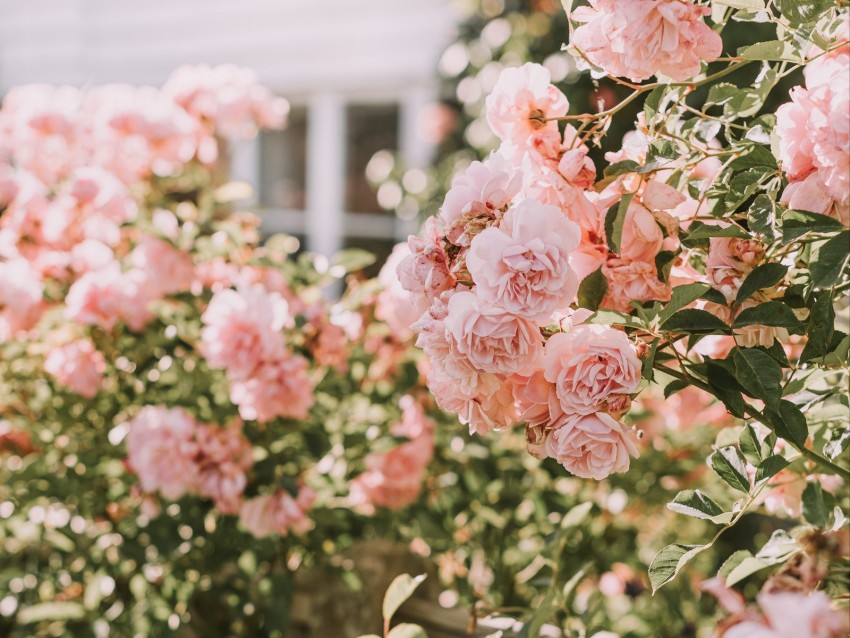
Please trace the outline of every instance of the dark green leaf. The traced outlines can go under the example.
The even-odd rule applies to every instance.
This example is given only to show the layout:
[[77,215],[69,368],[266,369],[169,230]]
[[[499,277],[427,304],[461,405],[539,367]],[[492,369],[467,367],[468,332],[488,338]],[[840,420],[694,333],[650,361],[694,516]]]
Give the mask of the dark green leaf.
[[715,332],[725,334],[729,334],[729,326],[718,317],[704,310],[698,309],[687,308],[676,312],[660,325],[663,331],[678,332],[701,333],[706,334]]
[[746,405],[742,397],[740,385],[725,363],[706,359],[706,376],[709,384],[718,398],[722,401],[729,412],[734,416],[742,419],[745,415],[745,409]]
[[691,229],[687,235],[688,240],[694,240],[715,237],[729,237],[747,239],[752,238],[747,233],[737,226],[733,225],[725,227],[700,223],[698,226],[696,222],[690,226]]
[[808,233],[830,233],[839,231],[844,228],[839,220],[820,214],[796,210],[787,210],[782,217],[782,240],[783,244],[787,244],[796,240]]
[[665,547],[655,556],[649,568],[649,579],[654,593],[662,586],[673,579],[683,566],[694,556],[704,549],[705,545],[695,545],[673,544]]
[[667,504],[667,508],[674,512],[697,518],[714,522],[718,524],[724,524],[730,522],[733,514],[725,511],[713,500],[704,494],[699,490],[685,490],[677,494],[673,501]]
[[677,392],[689,387],[689,384],[685,381],[677,379],[668,384],[664,389],[664,396],[666,400],[668,398]]
[[720,477],[728,484],[735,489],[743,492],[748,493],[750,489],[750,481],[746,469],[746,463],[744,458],[735,446],[726,446],[718,449],[710,455],[710,460],[711,466]]
[[737,380],[749,394],[755,398],[762,399],[767,405],[777,405],[781,396],[781,388],[782,370],[773,358],[765,352],[756,348],[736,348],[733,352],[732,358],[735,366]]
[[758,465],[755,477],[755,482],[758,483],[769,479],[785,468],[788,467],[789,463],[784,457],[777,455],[773,455],[766,458],[762,463]]
[[677,311],[702,297],[710,288],[709,284],[697,283],[692,283],[673,288],[670,300],[664,307],[659,314],[658,319],[662,323],[668,319]]
[[760,441],[754,427],[749,423],[745,423],[742,429],[739,439],[739,446],[746,459],[753,465],[757,467],[769,451],[765,445]]
[[634,195],[630,193],[621,197],[620,202],[609,209],[606,215],[605,226],[606,236],[609,248],[613,253],[619,253],[619,246],[622,234],[623,225],[627,211]]
[[799,447],[803,446],[808,436],[808,428],[806,418],[800,409],[793,403],[784,399],[780,401],[778,411],[768,407],[763,412],[770,421],[767,425],[780,437],[795,444]]
[[765,194],[760,194],[755,199],[749,209],[748,214],[748,220],[750,229],[757,233],[764,235],[765,239],[770,242],[776,239],[780,220],[782,215],[783,208],[769,196]]
[[600,268],[584,278],[579,287],[577,295],[577,303],[579,307],[586,308],[594,311],[598,309],[607,292],[608,286],[606,279]]
[[755,268],[746,278],[743,282],[738,292],[735,303],[739,304],[757,291],[762,289],[771,287],[782,281],[789,268],[781,263],[765,263]]
[[836,283],[846,266],[850,250],[850,230],[843,232],[822,244],[814,248],[810,266],[812,281],[815,287],[820,288],[829,287]]
[[752,145],[747,153],[742,155],[731,162],[730,167],[735,170],[739,170],[749,168],[762,166],[776,169],[777,165],[776,159],[769,149],[764,146],[756,145]]
[[824,501],[823,492],[820,483],[816,482],[812,482],[807,484],[803,492],[802,499],[802,512],[804,517],[808,522],[817,527],[822,528],[826,527],[828,519],[828,513]]
[[791,309],[784,303],[777,301],[768,301],[743,310],[736,316],[732,328],[739,328],[752,325],[759,325],[773,327],[783,327],[793,329],[802,329],[802,324]]
[[800,62],[799,55],[794,48],[789,42],[785,41],[772,40],[759,42],[755,44],[739,48],[738,52],[738,56],[748,60],[777,61],[783,61]]

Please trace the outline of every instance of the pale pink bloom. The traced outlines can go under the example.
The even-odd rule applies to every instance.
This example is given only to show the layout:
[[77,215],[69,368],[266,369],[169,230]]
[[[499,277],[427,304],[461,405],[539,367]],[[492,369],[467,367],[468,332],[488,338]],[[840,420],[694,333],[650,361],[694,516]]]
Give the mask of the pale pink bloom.
[[468,246],[478,228],[484,224],[493,223],[497,218],[497,213],[505,211],[522,187],[522,174],[509,162],[499,154],[494,152],[483,162],[475,161],[462,173],[453,179],[451,187],[446,195],[438,217],[448,240],[459,246]]
[[129,466],[138,476],[142,491],[149,493],[159,492],[165,499],[174,500],[194,491],[198,477],[198,468],[195,462],[198,446],[195,440],[195,432],[198,425],[189,413],[180,408],[169,409],[157,406],[145,406],[127,423],[129,430],[126,439]]
[[312,528],[313,524],[306,514],[312,509],[316,496],[314,491],[306,487],[301,487],[296,498],[284,490],[279,490],[272,494],[258,496],[247,500],[242,504],[240,512],[240,519],[249,533],[258,538],[265,538],[275,533],[286,537],[289,533],[304,534]]
[[671,292],[670,284],[660,281],[654,261],[650,262],[610,258],[601,268],[608,284],[608,289],[601,306],[627,313],[633,310],[631,305],[632,301],[642,302],[655,300],[664,301],[669,300]]
[[669,185],[658,179],[651,179],[645,183],[644,191],[641,196],[641,201],[646,208],[652,211],[671,211],[687,200],[686,195]]
[[813,172],[802,180],[789,183],[783,192],[780,202],[791,209],[806,211],[826,215],[839,220],[846,226],[850,226],[850,199],[843,202],[835,200],[827,190],[819,172]]
[[846,115],[850,107],[850,47],[844,47],[812,61],[804,70],[806,87],[795,87],[791,92],[791,102],[782,105],[777,111],[777,132],[779,136],[779,155],[783,168],[791,181],[799,181],[816,171],[825,190],[838,205],[844,207],[850,204],[850,122]]
[[400,399],[399,404],[402,409],[402,420],[394,424],[390,429],[391,433],[395,436],[400,436],[412,439],[432,433],[435,428],[435,424],[433,420],[426,416],[423,405],[410,395],[405,395]]
[[434,370],[428,377],[428,387],[434,395],[440,408],[447,411],[457,413],[460,422],[468,426],[470,434],[484,435],[494,430],[506,429],[516,424],[519,419],[510,385],[501,375],[482,374],[478,379],[484,379],[477,391],[470,394],[463,393],[450,377],[438,375]]
[[723,638],[808,638],[845,638],[850,627],[846,611],[833,608],[830,598],[820,590],[808,594],[800,592],[761,593],[758,597],[758,602],[762,615],[756,619],[748,618],[727,629],[723,634]]
[[557,122],[553,120],[544,123],[543,119],[561,117],[566,114],[569,106],[567,99],[562,92],[552,85],[549,71],[543,66],[532,63],[527,63],[517,68],[507,68],[503,70],[493,90],[486,100],[486,120],[493,131],[501,140],[522,146],[532,136],[548,129],[557,131]]
[[[773,327],[756,324],[734,329],[734,335],[735,341],[738,346],[747,348],[761,346],[768,348],[774,345],[774,340],[779,340],[780,343],[788,342],[789,334],[785,328],[779,327]],[[743,301],[738,308],[737,315],[747,309],[758,305],[765,300],[756,296],[752,296]]]
[[429,433],[420,436],[408,442],[400,444],[386,452],[368,455],[365,460],[366,471],[353,480],[350,487],[352,503],[356,505],[363,504],[370,504],[397,510],[410,504],[418,497],[425,474],[425,470],[433,455],[433,438]]
[[602,404],[612,395],[630,394],[635,393],[640,382],[641,364],[634,347],[624,332],[602,325],[584,324],[574,327],[570,332],[554,334],[546,343],[543,363],[544,377],[554,388],[564,412],[584,414],[600,411]]
[[714,61],[722,51],[722,39],[703,22],[703,16],[710,14],[710,8],[698,6],[689,0],[590,0],[590,7],[579,7],[572,12],[571,19],[585,24],[575,29],[572,44],[586,56],[592,64],[603,69],[610,75],[626,77],[635,82],[640,82],[656,74],[662,74],[676,81],[687,80],[700,72],[701,61]]
[[120,266],[115,260],[100,269],[87,272],[74,283],[69,290],[65,300],[66,306],[65,313],[68,318],[88,325],[96,325],[106,330],[111,330],[118,321],[124,321],[132,331],[139,331],[154,317],[147,306],[156,296],[156,292],[148,287],[149,281],[141,271],[135,270],[122,272]]
[[11,340],[20,331],[29,329],[38,321],[43,310],[42,300],[44,289],[41,276],[25,259],[17,258],[7,261],[0,261],[0,343]]
[[744,239],[721,237],[712,237],[709,241],[709,250],[706,262],[706,275],[709,283],[723,294],[730,303],[736,298],[738,290],[746,277],[763,259],[765,248],[760,242]]
[[93,398],[99,391],[102,385],[104,372],[106,368],[105,356],[87,339],[80,339],[52,349],[45,358],[44,368],[46,372],[54,377],[61,384],[68,387],[78,394],[86,398]]
[[70,252],[70,266],[74,272],[80,274],[100,269],[105,267],[116,258],[112,249],[105,244],[97,240],[91,239],[85,239],[73,247]]
[[637,438],[631,430],[606,413],[592,413],[583,415],[566,415],[553,425],[553,429],[546,435],[544,448],[547,456],[556,460],[573,474],[581,478],[603,479],[614,473],[626,472],[630,464],[630,457],[638,457]]
[[455,281],[449,270],[449,260],[444,248],[442,239],[437,229],[434,217],[426,221],[419,236],[411,235],[407,241],[411,254],[401,260],[397,269],[397,274],[402,287],[411,293],[412,302],[420,314],[426,310],[437,296],[455,286]]
[[555,384],[547,380],[543,369],[537,369],[530,376],[514,375],[511,379],[513,393],[518,413],[518,420],[527,422],[529,427],[544,429],[548,428],[564,415],[564,410],[556,391]]
[[397,274],[398,267],[403,260],[411,255],[408,243],[399,243],[394,247],[393,251],[379,272],[378,280],[383,287],[376,300],[375,313],[376,318],[386,322],[393,337],[400,341],[405,341],[412,338],[412,331],[410,327],[420,316],[411,300],[411,294],[402,285]]
[[453,354],[466,359],[476,370],[501,374],[511,374],[534,369],[542,354],[541,336],[535,323],[525,318],[513,315],[481,299],[471,292],[455,293],[448,302],[448,313],[445,319],[445,329],[452,339]]
[[151,287],[157,290],[158,296],[172,294],[187,290],[191,284],[194,274],[194,269],[191,257],[188,253],[178,249],[167,242],[147,234],[142,234],[139,238],[135,247],[130,255],[130,260],[133,266],[145,273],[149,280]]
[[65,86],[59,87],[44,85],[26,85],[10,89],[4,99],[0,117],[6,124],[7,132],[0,125],[0,137],[9,136],[0,143],[0,150],[7,139],[12,163],[32,173],[45,183],[52,186],[66,177],[72,168],[79,160],[79,141],[82,133],[79,111],[81,97],[79,89]]
[[195,432],[195,438],[198,448],[198,454],[196,460],[198,467],[197,491],[200,496],[212,499],[219,510],[225,514],[238,514],[242,505],[242,497],[247,481],[247,473],[253,465],[253,457],[250,442],[242,435],[241,426],[221,427],[210,425],[199,425]]
[[282,330],[291,323],[287,302],[277,293],[267,291],[259,285],[222,290],[215,293],[201,319],[204,326],[201,331],[202,348],[208,364],[214,368],[227,370],[231,379],[243,379],[251,375],[263,362],[273,362],[285,355],[286,349]]
[[262,363],[249,376],[231,380],[230,398],[238,407],[240,415],[243,419],[267,422],[279,417],[295,419],[305,419],[315,400],[313,393],[313,384],[308,375],[308,361],[299,355],[288,355],[275,360]]
[[569,182],[560,172],[534,166],[531,170],[524,171],[525,177],[522,194],[528,198],[539,203],[558,207],[566,216],[570,220],[575,223],[581,228],[583,244],[600,244],[604,238],[604,215],[588,199],[585,192]]
[[578,288],[578,281],[570,266],[570,252],[578,246],[581,236],[579,227],[568,219],[558,208],[539,204],[531,200],[524,200],[507,212],[498,228],[488,228],[474,238],[467,256],[467,267],[476,285],[476,294],[482,302],[500,307],[510,313],[532,319],[545,321],[555,310],[565,308],[571,304]]
[[[653,263],[656,256],[661,249],[664,239],[662,231],[654,215],[644,206],[632,199],[624,217],[619,250],[620,257],[627,260]],[[659,195],[655,199],[662,199]]]
[[265,87],[260,84],[255,71],[230,64],[213,67],[206,65],[187,65],[177,68],[171,75],[162,90],[189,113],[209,126],[224,137],[234,139],[249,139],[254,137],[260,128],[283,128],[290,108],[288,102],[282,98],[276,97]]
[[146,86],[138,87],[127,85],[105,85],[87,91],[83,103],[83,116],[89,122],[90,130],[87,140],[91,161],[116,175],[121,181],[130,184],[152,176],[170,176],[179,173],[196,154],[199,124],[168,96],[156,88]]

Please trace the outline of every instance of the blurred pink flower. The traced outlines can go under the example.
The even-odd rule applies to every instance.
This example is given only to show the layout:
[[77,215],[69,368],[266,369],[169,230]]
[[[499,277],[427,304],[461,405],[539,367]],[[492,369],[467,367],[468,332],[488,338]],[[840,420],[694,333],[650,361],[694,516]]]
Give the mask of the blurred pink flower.
[[13,339],[18,332],[32,327],[40,318],[43,308],[42,300],[44,291],[42,278],[25,259],[17,258],[7,261],[0,261],[0,343]]
[[263,363],[248,376],[231,380],[230,399],[238,406],[240,415],[243,419],[267,422],[279,417],[297,419],[305,419],[314,402],[313,384],[308,375],[308,361],[302,357],[297,355],[281,356],[277,359]]
[[272,494],[258,496],[247,500],[242,504],[240,512],[240,519],[249,533],[258,538],[265,538],[276,533],[286,537],[289,533],[304,534],[312,528],[313,524],[306,514],[312,509],[316,496],[314,491],[306,487],[301,487],[295,499],[286,490],[279,490]]
[[212,499],[219,510],[225,514],[238,514],[242,506],[242,497],[247,481],[247,473],[253,465],[252,447],[241,431],[241,426],[220,427],[212,425],[199,425],[195,432],[195,437],[198,448],[196,462],[198,466],[198,476],[197,489],[200,496]]
[[45,358],[44,368],[46,372],[56,378],[59,382],[85,398],[93,398],[100,390],[106,365],[105,357],[89,339],[80,339],[52,349]]
[[274,362],[285,355],[286,347],[282,331],[291,321],[287,302],[278,293],[268,292],[262,286],[254,285],[222,290],[215,293],[201,319],[204,326],[201,331],[202,348],[208,364],[214,368],[225,369],[232,380],[245,379],[251,375],[265,362]]
[[420,316],[411,298],[411,294],[402,286],[397,274],[398,265],[411,254],[407,243],[398,243],[394,248],[391,254],[379,272],[378,279],[383,288],[376,299],[375,316],[386,323],[393,337],[400,341],[406,341],[412,339],[413,333],[410,327]]
[[846,610],[834,609],[828,596],[819,590],[809,594],[796,592],[761,593],[758,597],[758,602],[762,615],[757,618],[747,618],[725,630],[722,638],[812,638],[845,638],[850,627]]
[[538,64],[527,63],[517,68],[507,68],[503,70],[492,91],[486,99],[486,119],[491,129],[501,140],[518,145],[524,145],[532,135],[547,129],[558,131],[557,122],[553,120],[544,123],[543,119],[560,117],[566,114],[569,106],[566,96],[551,83],[550,71]]
[[126,439],[129,466],[138,476],[142,490],[149,493],[159,492],[165,499],[174,500],[194,490],[198,480],[198,468],[195,462],[198,446],[195,437],[197,423],[185,410],[178,408],[169,409],[157,406],[145,406],[127,423],[129,430]]
[[191,284],[194,274],[192,259],[188,252],[183,251],[162,240],[147,234],[142,234],[139,238],[135,247],[130,255],[130,260],[133,266],[144,273],[150,282],[150,287],[158,292],[157,296],[168,295],[187,290]]

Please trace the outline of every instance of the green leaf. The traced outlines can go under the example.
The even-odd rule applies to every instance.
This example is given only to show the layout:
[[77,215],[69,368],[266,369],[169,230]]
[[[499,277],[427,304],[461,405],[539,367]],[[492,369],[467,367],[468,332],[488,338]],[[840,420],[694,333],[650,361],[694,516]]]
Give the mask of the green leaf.
[[784,469],[790,464],[785,458],[779,455],[773,455],[766,458],[762,463],[758,465],[755,477],[755,482],[760,483],[771,478]]
[[335,253],[331,260],[331,266],[341,266],[345,273],[352,273],[363,269],[369,266],[375,262],[375,256],[370,252],[366,250],[355,248],[348,248]]
[[710,457],[711,466],[720,477],[728,484],[735,489],[749,494],[750,487],[750,483],[748,475],[746,471],[746,463],[744,458],[736,447],[730,445],[715,450]]
[[770,419],[770,423],[766,424],[780,437],[795,444],[799,447],[803,447],[808,437],[808,428],[806,418],[800,409],[793,403],[784,399],[780,401],[778,411],[769,407],[764,410],[764,414]]
[[794,554],[799,548],[798,543],[783,530],[776,530],[762,549],[754,557],[748,550],[741,550],[733,554],[722,566],[719,573],[725,577],[725,584],[730,587],[740,582],[751,575],[767,567],[784,562]]
[[782,215],[783,207],[766,194],[759,194],[753,202],[748,211],[748,221],[750,229],[757,233],[764,235],[765,239],[770,242],[774,241],[777,237],[778,227],[778,223]]
[[427,634],[421,626],[414,624],[406,623],[402,623],[392,628],[388,633],[387,638],[428,638]]
[[802,330],[802,324],[791,309],[785,304],[779,301],[768,301],[758,305],[742,310],[736,317],[733,323],[733,328],[740,328],[752,325],[758,325],[774,327],[782,327]]
[[588,501],[572,507],[562,518],[560,525],[561,529],[568,529],[578,526],[586,518],[593,506],[593,501]]
[[670,332],[682,332],[706,334],[714,333],[729,334],[729,326],[715,315],[704,310],[688,308],[676,312],[667,319],[661,325],[661,329]]
[[741,286],[736,297],[735,304],[739,304],[757,291],[763,289],[771,287],[782,281],[789,268],[781,263],[766,263],[757,267],[746,277]]
[[723,578],[725,583],[728,576],[731,572],[747,558],[749,558],[753,556],[749,550],[737,550],[724,561],[718,571],[718,575]]
[[594,311],[598,309],[608,289],[607,281],[601,268],[588,275],[583,279],[579,287],[577,295],[577,303],[579,307],[589,309]]
[[705,545],[695,545],[671,544],[662,549],[654,558],[649,567],[649,578],[653,590],[653,594],[657,592],[659,588],[673,579],[687,562],[705,548]]
[[74,620],[79,620],[85,618],[85,609],[81,604],[74,602],[47,602],[37,604],[21,609],[16,618],[17,622],[21,624],[28,624],[45,621]]
[[843,232],[813,249],[810,267],[812,282],[816,288],[824,288],[832,286],[838,280],[846,266],[850,250],[850,230]]
[[766,9],[765,0],[712,0],[712,4],[726,6],[741,10],[752,11],[758,11]]
[[636,172],[640,165],[639,163],[633,160],[625,160],[606,166],[603,170],[603,174],[606,178],[611,177],[616,177],[623,174],[632,173]]
[[745,415],[746,404],[741,395],[742,389],[730,370],[731,362],[719,361],[707,359],[705,363],[706,369],[706,378],[714,393],[724,404],[728,411],[734,416],[742,419]]
[[782,244],[786,245],[809,233],[831,233],[839,231],[844,228],[839,220],[820,214],[797,210],[788,210],[782,216]]
[[778,6],[783,16],[794,26],[817,20],[834,2],[834,0],[778,0]]
[[807,484],[803,492],[802,499],[802,512],[805,519],[814,526],[821,528],[825,528],[828,520],[828,513],[824,501],[823,492],[820,483],[816,482],[812,482]]
[[783,61],[800,62],[800,56],[789,42],[774,40],[770,41],[764,41],[744,47],[738,48],[738,56],[746,60],[779,61]]
[[664,323],[668,319],[677,311],[702,297],[710,288],[709,284],[697,283],[691,283],[673,288],[670,301],[664,307],[658,315],[660,323]]
[[751,423],[744,423],[739,439],[739,446],[746,459],[753,465],[758,467],[761,462],[770,451],[768,447],[764,443],[760,441],[755,429]]
[[416,589],[425,579],[427,575],[423,574],[413,577],[408,574],[401,574],[394,579],[387,590],[384,596],[382,610],[384,619],[389,621],[398,609],[413,593]]
[[809,340],[801,357],[801,362],[807,362],[812,359],[826,355],[833,340],[833,335],[835,331],[835,313],[832,295],[827,292],[820,292],[811,307],[806,330]]
[[709,90],[708,95],[705,102],[705,106],[718,105],[723,105],[734,97],[742,93],[742,90],[736,85],[729,83],[718,83],[712,85]]
[[664,398],[667,399],[668,398],[677,392],[689,387],[689,385],[686,381],[677,379],[667,385],[664,389]]
[[667,508],[677,513],[713,522],[719,524],[725,524],[731,521],[733,514],[730,512],[724,512],[722,508],[713,500],[699,490],[685,490],[678,493],[672,502],[667,504]]
[[777,405],[781,396],[781,388],[782,370],[773,358],[765,352],[756,348],[736,348],[733,352],[732,359],[736,369],[735,377],[744,389],[755,398],[762,399],[767,405]]
[[776,159],[769,149],[760,145],[753,145],[749,147],[748,151],[737,158],[729,164],[732,169],[737,170],[760,166],[772,168],[777,168],[777,163]]
[[619,246],[622,234],[623,225],[627,211],[634,195],[632,192],[621,197],[620,202],[611,207],[606,215],[605,226],[606,236],[608,245],[611,251],[615,253],[619,253]]

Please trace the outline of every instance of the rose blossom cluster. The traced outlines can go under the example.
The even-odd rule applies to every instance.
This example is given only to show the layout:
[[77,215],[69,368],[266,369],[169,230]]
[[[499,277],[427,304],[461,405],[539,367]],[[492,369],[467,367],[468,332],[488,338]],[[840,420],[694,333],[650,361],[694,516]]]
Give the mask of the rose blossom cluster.
[[[149,205],[138,198],[156,188],[159,179],[179,175],[191,164],[200,163],[206,170],[217,157],[217,125],[232,129],[230,135],[251,133],[256,127],[283,125],[287,104],[259,85],[250,73],[240,75],[236,70],[184,67],[176,72],[168,91],[147,87],[108,85],[84,90],[33,84],[11,89],[0,108],[0,314],[0,341],[8,341],[34,326],[50,304],[45,299],[45,287],[54,299],[60,286],[67,319],[111,331],[119,322],[138,332],[153,318],[151,305],[166,296],[187,290],[193,278],[193,259],[177,241],[178,220],[170,211],[139,212]],[[198,91],[188,96],[186,87],[196,75]],[[222,112],[209,111],[220,104]],[[222,79],[217,85],[209,76]]]
[[290,530],[302,534],[311,525],[306,516],[315,497],[311,490],[303,488],[295,500],[285,492],[245,499],[244,493],[253,463],[252,446],[242,433],[242,426],[238,422],[226,427],[199,423],[184,409],[147,405],[123,426],[127,428],[126,441],[128,467],[138,476],[141,490],[147,494],[158,494],[166,500],[176,500],[190,494],[211,500],[222,514],[238,515],[249,532],[258,537],[264,537],[274,532],[286,535]]
[[570,15],[571,20],[582,24],[574,30],[571,45],[579,50],[578,60],[584,63],[588,61],[613,76],[625,77],[635,82],[643,81],[656,74],[662,74],[676,81],[686,80],[700,73],[701,61],[709,62],[718,58],[722,51],[722,38],[703,22],[703,17],[712,13],[709,7],[699,6],[691,0],[590,0],[590,6],[575,8]]
[[201,319],[203,326],[201,333],[202,349],[210,368],[226,370],[230,386],[230,397],[244,419],[266,422],[278,417],[304,419],[313,403],[312,384],[308,375],[309,362],[304,357],[292,353],[287,346],[283,330],[294,325],[288,303],[279,292],[268,290],[259,283],[220,290],[215,293]]
[[846,115],[850,107],[850,43],[850,22],[845,21],[840,24],[840,38],[845,44],[815,59],[804,68],[805,85],[791,89],[791,101],[777,109],[777,131],[779,138],[779,157],[782,167],[790,182],[782,196],[782,202],[790,208],[829,215],[850,226],[850,124]]
[[426,416],[422,407],[412,396],[406,395],[401,400],[402,420],[390,427],[390,433],[395,436],[410,439],[385,452],[370,454],[365,459],[366,471],[352,480],[350,500],[353,505],[369,504],[392,509],[399,509],[412,503],[419,495],[427,466],[433,456],[434,446],[434,422]]
[[[427,220],[420,235],[409,238],[409,253],[398,266],[398,278],[420,316],[412,325],[429,362],[428,385],[442,409],[455,412],[474,434],[526,422],[530,452],[539,457],[553,457],[577,476],[599,478],[628,469],[630,457],[637,455],[635,434],[619,421],[639,386],[641,365],[626,334],[609,326],[584,324],[589,313],[573,311],[580,280],[603,266],[609,257],[604,228],[605,215],[590,192],[596,172],[572,126],[561,132],[555,119],[567,114],[568,100],[551,82],[547,69],[531,63],[504,70],[487,101],[486,119],[503,144],[483,162],[475,162],[454,179],[438,216]],[[624,244],[637,250],[658,224],[647,210],[648,222],[633,214],[624,222]],[[661,241],[645,248],[647,253],[660,248]]]

